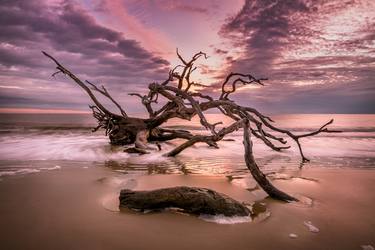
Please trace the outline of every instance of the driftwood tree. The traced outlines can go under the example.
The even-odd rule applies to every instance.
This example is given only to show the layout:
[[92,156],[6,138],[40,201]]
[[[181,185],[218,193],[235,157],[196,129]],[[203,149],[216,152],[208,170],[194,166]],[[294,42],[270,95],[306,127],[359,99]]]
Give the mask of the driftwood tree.
[[[230,99],[230,95],[234,93],[240,85],[258,84],[262,86],[265,79],[259,79],[249,74],[231,73],[226,77],[221,86],[221,95],[216,98],[191,90],[193,86],[203,86],[191,80],[191,75],[196,68],[194,64],[200,57],[207,58],[206,54],[202,52],[197,53],[189,60],[184,59],[177,50],[176,52],[181,64],[170,70],[168,77],[164,82],[158,83],[154,82],[148,85],[148,94],[130,93],[129,95],[138,96],[148,112],[149,118],[144,119],[135,117],[130,117],[120,105],[112,97],[104,86],[99,87],[88,81],[82,81],[53,57],[45,52],[42,53],[56,64],[57,71],[53,75],[61,73],[69,77],[89,95],[94,104],[91,108],[98,125],[93,131],[104,129],[112,145],[125,145],[134,144],[133,152],[144,153],[151,149],[150,143],[155,143],[160,150],[160,142],[167,141],[179,138],[187,140],[169,152],[164,156],[173,157],[197,143],[205,143],[211,147],[219,148],[217,142],[221,140],[227,135],[239,129],[243,129],[243,141],[245,153],[245,162],[253,177],[269,196],[284,201],[296,201],[297,199],[279,190],[269,182],[256,163],[253,157],[251,136],[258,138],[273,150],[278,151],[290,148],[285,137],[293,140],[297,145],[303,162],[309,161],[304,154],[300,142],[301,138],[312,136],[322,133],[334,133],[339,131],[330,130],[326,127],[332,123],[333,119],[323,125],[313,132],[297,135],[288,130],[277,127],[272,119],[253,108],[239,105]],[[199,117],[201,125],[209,131],[209,135],[193,134],[189,131],[183,130],[166,129],[160,126],[172,118],[178,118],[190,121],[195,116]],[[210,123],[202,112],[215,109],[233,120],[231,125],[218,129],[218,123]],[[120,114],[116,114],[110,111],[98,101],[94,92],[107,97],[119,110]],[[164,106],[155,110],[156,103],[160,102],[162,98]]]

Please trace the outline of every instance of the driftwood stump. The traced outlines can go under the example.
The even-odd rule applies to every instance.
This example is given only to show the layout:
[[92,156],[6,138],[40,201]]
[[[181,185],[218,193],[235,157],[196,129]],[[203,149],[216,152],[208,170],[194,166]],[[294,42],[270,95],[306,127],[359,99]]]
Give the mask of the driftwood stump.
[[119,197],[120,203],[120,208],[128,208],[142,211],[149,210],[159,210],[167,208],[177,208],[186,213],[197,215],[205,214],[210,215],[241,216],[247,216],[251,215],[251,211],[246,206],[235,200],[225,195],[209,189],[203,188],[179,186],[179,187],[166,188],[147,191],[135,191],[127,189],[122,190]]

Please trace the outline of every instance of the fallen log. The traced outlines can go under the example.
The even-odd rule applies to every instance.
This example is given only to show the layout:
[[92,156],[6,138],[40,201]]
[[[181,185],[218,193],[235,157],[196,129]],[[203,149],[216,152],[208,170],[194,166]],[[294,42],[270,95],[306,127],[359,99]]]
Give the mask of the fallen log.
[[[180,138],[183,142],[165,154],[165,156],[172,157],[193,146],[198,143],[205,143],[211,148],[219,148],[218,142],[225,140],[224,137],[240,129],[244,129],[245,162],[252,175],[259,185],[270,197],[287,202],[296,201],[297,199],[277,189],[266,177],[255,162],[253,154],[251,136],[260,140],[267,146],[276,152],[291,148],[287,140],[291,139],[297,144],[301,158],[302,163],[310,161],[304,154],[301,145],[301,139],[317,135],[321,133],[337,133],[342,131],[332,130],[327,127],[333,123],[333,119],[324,124],[314,131],[296,134],[289,130],[278,127],[274,121],[254,108],[240,105],[228,97],[235,94],[237,89],[244,85],[256,84],[263,85],[264,78],[257,78],[250,74],[230,73],[220,85],[214,84],[209,86],[193,81],[190,77],[196,68],[194,65],[200,57],[208,58],[206,54],[202,52],[197,53],[189,60],[185,60],[176,50],[177,55],[181,63],[170,71],[166,80],[162,82],[153,82],[148,85],[148,93],[144,94],[136,93],[129,93],[129,95],[139,97],[148,114],[148,118],[130,117],[104,86],[99,87],[89,81],[82,81],[53,57],[45,52],[41,52],[56,64],[57,71],[52,76],[62,73],[70,78],[86,92],[94,104],[90,107],[98,124],[93,132],[103,128],[112,145],[123,146],[135,146],[124,150],[129,153],[145,154],[150,150],[157,150],[148,143],[156,143],[157,149],[161,149],[159,142],[164,142]],[[162,127],[171,119],[176,118],[189,121],[195,116],[199,117],[200,124],[210,133],[195,134],[190,131],[175,129],[169,129]],[[227,127],[219,126],[223,122],[210,123],[204,112],[213,111],[218,111],[232,121]],[[94,93],[98,93],[108,99],[117,107],[121,114],[117,114],[112,112],[100,102]],[[221,95],[217,97],[202,94],[199,88],[206,88],[212,93],[216,93],[213,88],[221,86]]]
[[245,205],[225,195],[209,189],[194,187],[179,186],[177,187],[166,188],[147,191],[136,191],[127,189],[121,190],[119,198],[120,202],[120,209],[125,208],[142,211],[150,210],[155,211],[170,208],[179,208],[182,212],[190,214],[199,215],[205,214],[210,215],[239,216],[251,216],[251,211]]

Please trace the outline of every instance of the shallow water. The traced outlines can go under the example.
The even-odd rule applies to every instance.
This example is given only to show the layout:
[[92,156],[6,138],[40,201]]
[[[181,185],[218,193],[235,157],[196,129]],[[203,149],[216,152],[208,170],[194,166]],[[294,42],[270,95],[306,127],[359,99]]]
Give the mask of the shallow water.
[[[118,170],[123,170],[128,172],[159,173],[171,174],[175,173],[209,175],[241,176],[248,174],[243,158],[242,131],[227,136],[235,141],[219,142],[220,149],[212,149],[203,144],[198,144],[174,158],[168,158],[161,156],[182,141],[177,140],[162,145],[163,151],[141,156],[131,155],[123,152],[123,148],[110,146],[107,137],[100,131],[92,134],[90,128],[96,124],[91,115],[76,114],[72,115],[62,114],[58,115],[46,114],[0,114],[0,176],[26,172],[19,169],[33,169],[37,171],[44,165],[51,167],[57,161],[85,164],[102,164]],[[296,133],[300,133],[315,129],[331,118],[336,119],[331,129],[338,129],[344,132],[336,134],[321,134],[317,136],[303,139],[302,143],[305,153],[312,161],[304,165],[304,168],[375,168],[375,115],[336,115],[282,115],[273,117],[275,121],[280,127],[290,129]],[[261,142],[255,139],[254,153],[264,172],[273,172],[297,169],[301,167],[299,154],[296,146],[290,141],[292,148],[280,153],[272,151]],[[204,133],[199,124],[199,120],[195,119],[189,124],[176,120],[171,120],[167,125],[173,127],[189,126],[197,133]],[[219,115],[207,114],[209,120],[213,122],[223,120],[226,125],[228,121]]]

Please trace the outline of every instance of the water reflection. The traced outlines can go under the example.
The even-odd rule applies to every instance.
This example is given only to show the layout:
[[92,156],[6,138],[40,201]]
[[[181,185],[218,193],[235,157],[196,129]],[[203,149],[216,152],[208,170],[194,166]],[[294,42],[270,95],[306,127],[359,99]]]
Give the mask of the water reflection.
[[[221,157],[212,157],[208,156],[204,158],[204,156],[194,158],[182,157],[178,157],[166,158],[158,162],[135,163],[134,161],[129,161],[109,160],[104,162],[105,167],[118,171],[123,169],[126,173],[139,172],[150,175],[155,174],[172,174],[195,175],[222,176],[226,176],[230,180],[241,178],[248,175],[249,171],[246,166],[243,157],[232,157],[224,155]],[[362,159],[347,157],[340,158],[334,157],[316,157],[307,163],[302,163],[298,158],[282,155],[273,155],[257,159],[258,165],[265,174],[270,175],[277,173],[281,174],[285,172],[290,173],[298,174],[302,168],[352,168],[354,164],[356,168],[372,168],[375,162],[375,158],[368,158]]]

